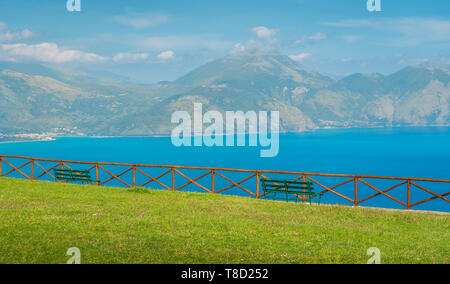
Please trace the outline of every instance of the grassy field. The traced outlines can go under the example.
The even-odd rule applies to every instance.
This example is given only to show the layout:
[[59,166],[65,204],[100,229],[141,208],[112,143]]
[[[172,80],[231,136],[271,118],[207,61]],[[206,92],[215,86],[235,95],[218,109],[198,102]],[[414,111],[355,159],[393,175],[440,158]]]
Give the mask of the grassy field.
[[418,213],[332,206],[310,206],[219,195],[139,190],[58,184],[52,183],[0,178],[0,263],[64,263],[69,259],[64,255],[69,247],[78,247],[81,251],[83,263],[366,263],[369,257],[365,254],[368,248],[375,247],[381,249],[381,263],[450,263],[450,214]]

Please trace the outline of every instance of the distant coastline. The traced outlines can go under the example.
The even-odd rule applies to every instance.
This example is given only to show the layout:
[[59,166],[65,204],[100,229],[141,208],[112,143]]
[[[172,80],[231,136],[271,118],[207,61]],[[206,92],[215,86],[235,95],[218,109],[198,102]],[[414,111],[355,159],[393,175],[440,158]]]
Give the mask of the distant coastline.
[[37,142],[41,142],[52,141],[56,140],[55,137],[51,137],[33,138],[28,138],[30,139],[22,138],[17,138],[14,136],[3,136],[5,137],[0,137],[0,144],[15,143],[20,143]]
[[[153,134],[147,135],[125,136],[93,135],[94,136],[82,135],[53,135],[51,136],[43,134],[20,134],[16,135],[6,135],[0,136],[0,144],[15,143],[43,142],[54,141],[59,138],[88,138],[99,139],[122,138],[171,138],[170,134]],[[391,126],[387,127],[383,126],[365,127],[342,127],[336,128],[330,127],[311,130],[300,132],[279,131],[279,134],[292,134],[313,133],[318,131],[337,130],[358,130],[393,129],[423,129],[450,128],[450,125],[432,125],[430,126]],[[218,134],[218,136],[226,136],[229,134]],[[251,133],[256,135],[260,133],[258,133]],[[250,133],[246,133],[243,135],[247,135]]]

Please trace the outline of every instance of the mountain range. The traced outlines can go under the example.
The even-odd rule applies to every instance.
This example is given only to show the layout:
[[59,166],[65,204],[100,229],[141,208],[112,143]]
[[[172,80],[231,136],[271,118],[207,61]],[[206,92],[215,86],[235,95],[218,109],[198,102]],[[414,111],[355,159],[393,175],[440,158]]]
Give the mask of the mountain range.
[[58,135],[148,136],[169,134],[173,128],[170,119],[173,112],[183,110],[193,113],[193,103],[203,103],[204,111],[213,110],[221,111],[279,111],[281,122],[280,129],[284,132],[299,132],[325,128],[401,126],[449,126],[450,78],[450,67],[429,63],[407,67],[391,75],[373,74],[355,74],[336,80],[309,69],[278,52],[256,49],[237,54],[231,54],[203,65],[175,81],[146,85],[134,84],[121,77],[110,74],[91,74],[69,70],[60,70],[35,64],[0,63],[0,134],[47,133]]

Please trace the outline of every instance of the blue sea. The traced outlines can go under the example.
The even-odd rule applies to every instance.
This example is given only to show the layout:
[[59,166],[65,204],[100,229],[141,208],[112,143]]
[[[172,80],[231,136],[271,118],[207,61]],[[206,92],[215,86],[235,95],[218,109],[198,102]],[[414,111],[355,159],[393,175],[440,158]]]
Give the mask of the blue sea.
[[[124,138],[58,138],[54,141],[17,143],[0,143],[0,155],[14,155],[44,158],[84,161],[117,162],[139,164],[192,166],[261,170],[290,171],[317,173],[429,178],[450,180],[450,127],[429,127],[427,128],[390,128],[325,130],[296,134],[280,134],[279,155],[273,158],[260,158],[261,147],[174,147],[168,137]],[[361,204],[361,206],[404,208],[402,205],[382,195]],[[438,199],[415,207],[413,209],[443,211],[450,212],[449,203]],[[423,183],[419,185],[439,194],[450,192],[450,184],[430,183]],[[420,201],[433,196],[415,187],[412,192],[412,203]],[[334,194],[328,192],[324,197],[323,203],[351,204]],[[395,185],[395,181],[365,180],[371,184],[383,190]],[[388,192],[394,197],[406,202],[406,185]],[[354,186],[352,183],[335,190],[353,200],[354,194]],[[369,187],[360,184],[358,200],[378,193]],[[320,183],[329,187],[345,180],[341,178],[316,178]],[[245,178],[248,174],[222,173],[237,182]],[[248,196],[246,192],[237,187],[223,193],[228,194]],[[204,172],[187,170],[183,172],[192,178],[200,176]],[[217,178],[217,188],[230,185],[226,180]],[[241,184],[248,189],[255,188],[254,180]],[[182,176],[177,176],[177,186],[187,182]],[[147,171],[154,177],[158,176],[162,170]],[[198,187],[192,185],[186,190],[201,191]],[[148,186],[156,189],[162,187],[153,183]],[[200,182],[208,188],[209,179]],[[144,176],[140,176],[138,182],[148,180]],[[108,174],[102,173],[102,180],[108,178]],[[121,185],[119,181],[115,181],[109,185]],[[168,186],[170,177],[165,177]],[[16,166],[22,164],[17,160]],[[116,174],[122,172],[117,169]]]

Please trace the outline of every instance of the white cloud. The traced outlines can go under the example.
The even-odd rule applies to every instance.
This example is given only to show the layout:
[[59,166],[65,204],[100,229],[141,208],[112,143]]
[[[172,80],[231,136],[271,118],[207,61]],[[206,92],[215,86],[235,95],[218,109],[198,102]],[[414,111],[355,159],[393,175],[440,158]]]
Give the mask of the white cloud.
[[30,38],[34,36],[35,36],[35,34],[29,30],[27,29],[24,30],[20,33],[21,37],[27,39],[25,38]]
[[236,54],[244,52],[247,48],[246,45],[239,43],[238,43],[233,46],[233,47],[230,51],[231,54]]
[[268,48],[267,43],[263,43],[253,40],[249,40],[249,41],[242,43],[238,43],[233,46],[228,52],[230,54],[239,54],[245,52],[249,50],[260,49],[266,49]]
[[258,52],[262,52],[265,54],[274,54],[275,56],[280,54],[278,46],[275,44],[275,41],[264,41],[254,40],[250,40],[248,41],[234,44],[228,51],[228,54],[233,55],[237,55],[247,53],[254,54]]
[[157,58],[164,61],[173,59],[175,58],[175,54],[174,52],[169,50],[170,51],[166,51],[159,53],[161,54],[158,54]]
[[113,57],[113,61],[117,62],[134,63],[138,62],[143,61],[149,58],[149,54],[145,53],[118,53]]
[[288,57],[297,62],[301,62],[302,61],[311,55],[307,53],[303,53],[296,55],[292,55]]
[[258,37],[259,38],[266,39],[270,39],[274,37],[275,35],[279,33],[279,29],[270,29],[264,26],[261,26],[253,28],[250,30],[253,31]]
[[151,13],[144,14],[134,14],[122,15],[113,17],[113,21],[114,21],[123,25],[130,26],[139,29],[157,26],[168,22],[170,18],[168,15],[160,13],[159,14]]
[[53,63],[64,63],[71,62],[90,63],[106,61],[108,60],[108,58],[92,53],[88,53],[76,50],[58,47],[58,45],[54,43],[43,43],[34,45],[30,45],[21,43],[15,44],[0,44],[0,60],[17,62],[26,61],[35,61]]
[[[21,43],[15,44],[0,44],[0,61],[19,62],[32,62],[55,63],[103,63],[107,62],[124,63],[138,63],[142,62],[153,63],[157,63],[151,61],[149,53],[118,53],[111,57],[102,56],[100,55],[67,48],[62,48],[54,43],[44,43],[32,45]],[[171,50],[167,50],[158,54],[155,58],[163,62],[175,59],[175,52]]]
[[316,33],[316,34],[308,36],[305,36],[301,39],[296,41],[296,44],[304,44],[311,41],[319,41],[324,40],[328,38],[327,34],[323,33]]
[[[346,20],[335,22],[324,23],[325,25],[342,28],[363,28],[365,34],[370,34],[370,30],[374,30],[384,32],[390,32],[394,33],[393,38],[387,41],[388,44],[403,45],[409,46],[412,45],[417,45],[428,42],[446,42],[450,41],[450,21],[446,20],[429,18],[402,18],[400,19],[384,19],[362,20]],[[402,36],[398,36],[399,33]]]
[[26,29],[22,31],[15,31],[9,30],[8,26],[6,23],[0,22],[0,42],[5,42],[21,40],[28,39],[34,37],[35,35],[34,33],[27,29]]

